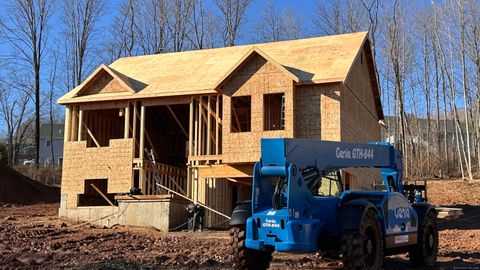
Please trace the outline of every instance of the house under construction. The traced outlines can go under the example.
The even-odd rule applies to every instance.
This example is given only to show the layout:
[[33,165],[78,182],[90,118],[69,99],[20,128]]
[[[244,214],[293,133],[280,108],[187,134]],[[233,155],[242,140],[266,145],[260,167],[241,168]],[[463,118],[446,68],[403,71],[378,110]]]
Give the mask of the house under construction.
[[[101,65],[80,85],[59,99],[58,103],[66,106],[65,137],[60,216],[79,221],[94,221],[102,225],[123,224],[158,227],[165,230],[184,222],[186,200],[161,187],[156,183],[229,216],[235,203],[250,197],[253,166],[260,156],[259,138],[277,137],[300,138],[360,142],[380,140],[380,126],[378,122],[383,118],[375,66],[367,32],[215,49],[121,58],[109,65]],[[372,184],[372,171],[356,169],[344,173],[345,185],[351,189],[370,188]],[[206,226],[221,226],[225,218],[210,211],[206,211]],[[132,187],[141,188],[142,195],[128,196]]]

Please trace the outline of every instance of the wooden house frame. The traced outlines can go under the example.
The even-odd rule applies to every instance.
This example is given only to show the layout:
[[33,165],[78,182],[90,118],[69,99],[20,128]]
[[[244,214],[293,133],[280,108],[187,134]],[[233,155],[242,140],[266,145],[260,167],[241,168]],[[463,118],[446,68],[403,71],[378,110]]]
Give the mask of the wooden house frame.
[[[380,139],[379,120],[383,119],[376,72],[367,32],[226,48],[122,58],[109,65],[101,65],[80,85],[59,99],[58,103],[66,106],[65,137],[60,216],[81,220],[92,219],[77,213],[86,207],[104,206],[105,201],[122,198],[134,187],[141,189],[143,196],[135,196],[139,200],[158,200],[167,205],[176,199],[156,183],[229,216],[235,202],[249,198],[253,165],[259,158],[259,139],[263,137],[287,137],[366,142]],[[352,170],[346,177],[351,188],[367,187],[372,184],[369,171]],[[216,226],[225,222],[224,216],[207,211],[206,226]]]

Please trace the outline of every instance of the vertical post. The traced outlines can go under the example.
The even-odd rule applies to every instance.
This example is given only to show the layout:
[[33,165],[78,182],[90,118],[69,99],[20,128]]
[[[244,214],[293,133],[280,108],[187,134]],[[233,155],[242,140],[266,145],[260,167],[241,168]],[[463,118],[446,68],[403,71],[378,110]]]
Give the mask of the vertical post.
[[[206,115],[207,113],[207,133],[206,137],[207,143],[206,147],[207,147],[206,151],[206,155],[210,155],[211,151],[210,152],[211,144],[211,107],[210,109],[211,103],[211,97],[210,95],[208,96],[207,107],[208,109]],[[211,161],[206,161],[209,162]]]
[[72,116],[71,129],[72,127],[71,135],[70,133],[71,137],[70,140],[72,141],[76,141],[77,132],[78,124],[78,120],[77,115],[78,117],[78,111],[77,106],[74,105],[73,107]]
[[124,139],[130,138],[129,137],[129,132],[130,114],[130,103],[128,100],[125,108],[124,119],[125,117],[124,126]]
[[140,124],[140,136],[139,151],[139,155],[141,162],[140,179],[139,184],[140,182],[140,188],[143,192],[147,192],[144,190],[145,186],[144,180],[145,181],[144,160],[144,144],[145,124],[145,107],[142,103],[141,107]]
[[81,109],[79,110],[78,131],[78,141],[81,141],[82,140],[83,124],[84,111]]
[[133,112],[133,125],[132,134],[132,138],[134,138],[134,157],[137,157],[135,149],[137,148],[137,113],[137,101],[134,101]]
[[202,138],[202,100],[202,96],[199,97],[198,118],[198,139],[197,144],[198,152],[198,156],[203,155],[202,148],[202,143],[203,145]]
[[[193,124],[194,118],[193,120],[194,115],[193,112],[194,108],[193,103],[193,97],[191,97],[190,99],[189,110],[190,108],[189,115],[189,137],[188,156],[191,157],[193,152],[192,146],[193,148]],[[191,197],[192,191],[191,192],[192,184],[191,186],[192,178],[192,167],[191,169],[192,162],[188,160],[187,171],[187,196]]]
[[65,117],[64,138],[64,143],[68,142],[70,140],[71,128],[71,111],[69,106],[67,104],[66,108]]
[[[215,112],[216,116],[215,120],[216,124],[215,129],[215,134],[215,155],[219,155],[219,129],[220,113],[219,111],[220,95],[217,95],[216,102],[216,110]],[[217,163],[219,163],[219,160],[217,160]]]

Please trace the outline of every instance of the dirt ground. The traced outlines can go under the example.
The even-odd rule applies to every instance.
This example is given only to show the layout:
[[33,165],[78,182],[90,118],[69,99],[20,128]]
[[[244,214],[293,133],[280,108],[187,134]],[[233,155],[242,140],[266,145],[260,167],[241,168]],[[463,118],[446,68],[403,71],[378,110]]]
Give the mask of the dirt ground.
[[[98,228],[85,225],[79,227],[75,224],[57,219],[58,204],[37,204],[28,206],[0,205],[0,269],[122,269],[227,269],[231,267],[228,256],[228,233],[223,231],[205,231],[201,233],[191,233],[183,232],[167,233],[159,232],[153,229],[120,227],[106,228]],[[440,245],[438,262],[435,269],[480,269],[480,180],[470,183],[459,180],[436,180],[429,183],[429,197],[432,203],[443,206],[462,207],[465,214],[460,219],[452,221],[439,221],[440,233]],[[272,269],[332,269],[341,268],[341,262],[325,260],[315,255],[274,254]],[[410,269],[407,255],[399,255],[385,259],[384,269]]]

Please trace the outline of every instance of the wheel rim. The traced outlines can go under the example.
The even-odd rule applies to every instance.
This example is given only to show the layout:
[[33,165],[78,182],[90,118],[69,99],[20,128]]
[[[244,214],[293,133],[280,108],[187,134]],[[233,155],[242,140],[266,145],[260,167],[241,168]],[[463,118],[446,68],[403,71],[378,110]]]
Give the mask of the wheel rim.
[[432,255],[434,252],[436,243],[434,242],[436,241],[435,239],[433,226],[429,225],[427,229],[426,240],[426,249],[427,255]]
[[366,230],[366,232],[364,242],[364,253],[364,260],[367,266],[372,266],[376,263],[377,257],[377,241],[376,236],[372,227],[369,226]]

